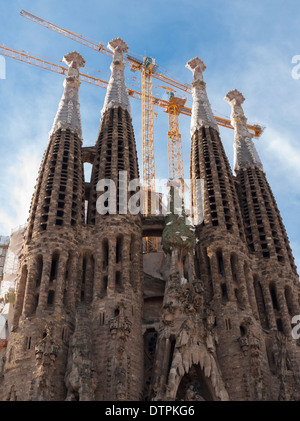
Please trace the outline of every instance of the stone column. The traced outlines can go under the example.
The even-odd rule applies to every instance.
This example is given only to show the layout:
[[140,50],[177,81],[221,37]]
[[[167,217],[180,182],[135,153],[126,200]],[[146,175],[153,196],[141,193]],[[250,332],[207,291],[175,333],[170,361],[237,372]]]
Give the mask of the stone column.
[[66,250],[61,252],[59,256],[59,260],[57,269],[57,273],[55,289],[55,298],[54,307],[56,312],[60,314],[62,313],[63,305],[63,300],[65,281],[66,267],[68,260],[68,253]]
[[268,319],[270,329],[274,329],[277,330],[277,326],[272,303],[272,300],[269,288],[268,287],[265,283],[266,282],[261,282],[261,285],[263,293],[265,304],[266,311]]
[[116,239],[115,237],[113,238],[109,238],[108,242],[109,244],[109,252],[108,269],[107,267],[108,275],[108,284],[107,289],[108,293],[114,294],[115,288],[115,281],[116,251]]
[[223,261],[225,273],[226,283],[228,296],[229,300],[235,300],[235,296],[232,279],[232,274],[230,260],[230,253],[225,251],[224,250],[222,254],[223,256]]
[[244,272],[248,294],[250,306],[251,306],[253,313],[256,319],[259,319],[258,307],[257,305],[254,288],[254,284],[252,271],[248,264],[248,272],[246,269],[244,265]]
[[27,282],[25,291],[25,295],[23,307],[23,316],[27,317],[28,316],[32,313],[34,300],[37,272],[37,263],[36,258],[32,258],[34,259],[31,259],[28,265],[28,271]]
[[93,300],[95,300],[101,293],[103,289],[103,250],[101,245],[96,251],[94,255],[94,272],[93,293]]
[[85,301],[86,303],[90,303],[92,301],[93,293],[94,271],[94,267],[95,263],[92,254],[90,253],[86,258],[86,263],[85,284]]
[[76,290],[78,274],[79,254],[79,252],[77,251],[73,253],[71,257],[71,261],[69,273],[69,280],[67,294],[66,300],[67,304],[67,306],[69,309],[74,311],[76,306]]
[[13,329],[17,327],[19,319],[22,313],[26,288],[27,284],[28,275],[28,271],[26,263],[24,263],[21,267],[20,272],[17,290],[15,307],[14,311],[13,324],[12,322]]
[[43,267],[41,280],[40,289],[39,300],[37,310],[37,314],[40,314],[41,311],[43,311],[46,305],[47,301],[48,292],[50,275],[52,260],[52,251],[48,251],[50,252],[45,257],[43,254]]
[[169,338],[166,338],[165,343],[165,349],[163,359],[162,369],[161,374],[162,372],[161,379],[161,386],[163,386],[165,384],[167,384],[168,376],[168,369],[170,356],[171,348],[171,342]]
[[239,288],[240,290],[242,301],[248,308],[250,304],[250,299],[248,295],[248,291],[247,286],[243,265],[240,259],[237,256],[236,263],[236,268],[238,273],[237,275]]
[[281,287],[276,289],[277,294],[277,298],[279,306],[282,323],[284,332],[287,337],[291,337],[292,329],[290,317],[289,315],[285,297],[284,293]]
[[220,300],[221,296],[220,278],[217,259],[215,252],[211,251],[208,250],[207,252],[210,260],[211,274],[212,281],[213,285],[214,297],[215,300]]
[[121,264],[122,270],[122,282],[125,288],[129,286],[130,282],[130,264],[131,266],[130,257],[131,237],[130,233],[129,235],[124,235],[123,239],[122,250],[122,260]]

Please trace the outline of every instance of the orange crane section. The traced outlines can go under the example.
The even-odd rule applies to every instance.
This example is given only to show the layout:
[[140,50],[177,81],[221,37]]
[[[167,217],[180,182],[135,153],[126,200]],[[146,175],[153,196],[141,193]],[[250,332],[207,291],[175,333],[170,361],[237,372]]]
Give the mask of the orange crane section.
[[[20,15],[47,28],[57,32],[96,51],[100,52],[108,56],[112,57],[112,52],[104,47],[104,43],[90,40],[77,33],[69,31],[51,23],[24,10],[21,10]],[[158,66],[151,72],[153,77],[167,84],[190,94],[191,94],[191,88],[189,84],[177,81],[163,74],[158,72]],[[147,62],[145,58],[141,60],[131,55],[127,54],[124,59],[127,65],[129,65],[132,71],[138,70],[142,72]],[[263,128],[258,125],[246,125],[254,137],[258,137],[263,133]],[[230,119],[223,118],[215,116],[218,125],[228,128],[233,129]],[[189,116],[191,115],[191,109],[184,107],[180,107],[179,112]],[[161,102],[157,105],[163,106]],[[153,103],[155,104],[154,98]]]
[[[52,62],[44,60],[23,51],[10,48],[0,44],[0,53],[3,55],[44,69],[50,71],[65,75],[67,74],[67,68]],[[108,82],[99,78],[80,73],[80,77],[81,81],[100,87],[107,89]],[[164,108],[166,112],[171,102],[152,96],[152,101],[153,105]],[[258,125],[247,125],[248,129],[254,137],[258,137],[263,133],[263,128]],[[230,120],[215,116],[218,125],[228,128],[233,129]],[[179,105],[178,110],[179,114],[183,114],[191,117],[191,108],[186,107],[183,105]],[[131,97],[142,100],[142,93],[132,89],[128,89],[128,92]]]

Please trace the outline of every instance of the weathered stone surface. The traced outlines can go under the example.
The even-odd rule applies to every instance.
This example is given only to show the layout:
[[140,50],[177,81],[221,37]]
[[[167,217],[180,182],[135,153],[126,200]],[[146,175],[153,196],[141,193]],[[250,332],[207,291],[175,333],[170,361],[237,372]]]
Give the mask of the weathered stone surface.
[[[203,64],[198,58],[188,63],[195,76],[194,85],[196,101],[191,143],[191,180],[204,179],[204,221],[194,228],[186,226],[185,218],[172,213],[163,221],[161,216],[143,218],[139,215],[116,213],[101,214],[97,211],[98,181],[106,177],[118,183],[118,171],[127,171],[129,181],[138,178],[139,174],[134,135],[126,94],[120,57],[127,47],[119,38],[113,41],[115,72],[95,147],[82,150],[80,133],[70,127],[59,127],[52,133],[41,165],[31,206],[25,240],[20,258],[20,265],[12,325],[8,341],[0,350],[0,400],[19,401],[94,401],[167,400],[171,401],[282,400],[300,400],[300,343],[292,337],[291,317],[300,313],[299,300],[299,280],[286,232],[270,187],[261,166],[253,162],[243,162],[233,175],[213,118],[202,77]],[[143,257],[143,238],[154,233],[162,237],[162,246],[156,255]],[[83,183],[83,161],[93,165],[90,183]],[[117,82],[121,82],[122,95],[118,96]],[[197,193],[192,182],[192,199]]]

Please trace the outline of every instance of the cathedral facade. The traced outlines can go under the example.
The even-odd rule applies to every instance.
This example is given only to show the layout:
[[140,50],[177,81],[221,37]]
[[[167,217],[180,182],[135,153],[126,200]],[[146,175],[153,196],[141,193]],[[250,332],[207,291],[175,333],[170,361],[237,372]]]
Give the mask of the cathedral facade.
[[[196,225],[188,224],[185,212],[175,213],[174,187],[170,187],[170,211],[165,215],[145,216],[139,212],[128,212],[127,203],[134,202],[133,190],[126,189],[125,197],[119,193],[122,182],[129,183],[139,179],[139,168],[128,92],[125,84],[123,55],[129,49],[124,41],[117,37],[108,44],[113,54],[110,79],[103,108],[99,134],[94,147],[83,147],[79,99],[79,70],[86,63],[78,52],[68,53],[63,59],[69,67],[62,96],[39,171],[20,260],[13,320],[7,344],[0,352],[0,401],[231,401],[300,400],[300,342],[292,336],[292,317],[300,313],[299,279],[286,231],[251,136],[242,107],[244,96],[236,90],[228,92],[225,99],[232,108],[231,121],[235,131],[233,172],[225,153],[203,80],[204,64],[197,56],[186,64],[193,74],[192,95],[190,175],[192,203],[197,210],[198,180],[203,180],[202,203],[203,216]],[[159,236],[161,247],[157,252],[143,253],[143,238]],[[108,202],[103,199],[108,190],[101,180],[110,180],[117,189],[106,213],[100,211]],[[86,161],[92,164],[91,181],[85,183],[83,165]]]

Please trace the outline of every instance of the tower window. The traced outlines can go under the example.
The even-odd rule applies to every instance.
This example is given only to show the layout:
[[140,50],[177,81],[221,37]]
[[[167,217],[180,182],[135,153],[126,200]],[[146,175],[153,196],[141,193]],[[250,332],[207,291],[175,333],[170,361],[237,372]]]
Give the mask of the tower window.
[[121,236],[117,237],[116,246],[116,263],[119,263],[121,261],[122,253],[122,248],[123,238],[124,237]]
[[52,290],[51,289],[48,293],[47,301],[47,305],[53,305],[54,303],[54,298],[55,292]]
[[50,282],[54,282],[52,281],[56,278],[57,272],[57,268],[59,255],[56,253],[54,253],[52,259],[51,267],[50,272]]
[[221,286],[222,297],[224,300],[228,300],[228,298],[227,287],[225,283],[222,283]]
[[223,261],[222,253],[219,249],[216,254],[218,262],[219,271],[222,276],[225,276],[224,264]]
[[283,332],[283,328],[282,321],[279,317],[276,321],[278,331],[281,332]]
[[106,268],[108,266],[109,254],[109,249],[108,240],[106,239],[104,239],[102,244],[103,258],[103,268]]
[[279,310],[279,307],[276,294],[275,286],[274,284],[270,284],[270,287],[269,287],[272,300],[272,302],[274,310]]

